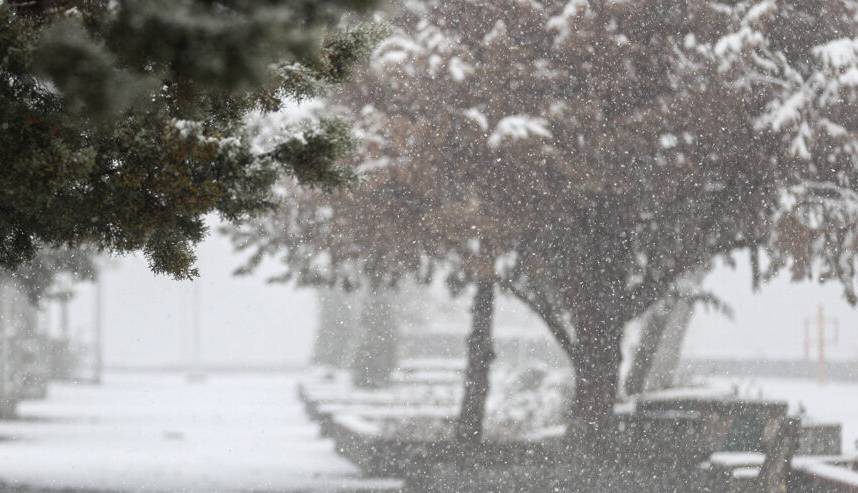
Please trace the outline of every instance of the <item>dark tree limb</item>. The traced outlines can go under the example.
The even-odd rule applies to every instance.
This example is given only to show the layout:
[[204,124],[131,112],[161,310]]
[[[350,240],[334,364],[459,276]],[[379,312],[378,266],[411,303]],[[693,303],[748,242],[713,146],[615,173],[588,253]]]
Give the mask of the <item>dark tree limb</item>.
[[557,307],[548,301],[546,296],[542,292],[532,293],[528,293],[523,289],[516,286],[511,282],[504,282],[502,287],[522,302],[544,321],[549,331],[571,361],[575,358],[578,348],[573,338],[569,333],[565,324],[557,312]]
[[494,314],[494,282],[489,280],[476,281],[476,289],[472,310],[472,329],[467,339],[467,360],[464,378],[464,392],[459,416],[455,430],[456,441],[463,447],[472,447],[477,445],[482,437],[482,425],[484,420],[486,399],[489,389],[489,372],[491,363],[495,358],[492,330]]

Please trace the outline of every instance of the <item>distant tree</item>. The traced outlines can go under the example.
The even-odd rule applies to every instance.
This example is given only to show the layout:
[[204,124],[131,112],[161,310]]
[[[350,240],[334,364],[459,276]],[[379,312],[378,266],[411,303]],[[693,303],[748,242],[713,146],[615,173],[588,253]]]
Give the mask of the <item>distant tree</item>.
[[359,319],[359,330],[353,359],[351,363],[353,381],[357,387],[372,388],[382,387],[389,384],[391,375],[397,362],[398,336],[398,321],[396,315],[396,308],[393,303],[395,298],[391,288],[384,286],[379,286],[364,293]]
[[[337,99],[344,106],[358,109],[356,121],[363,142],[356,162],[365,179],[359,187],[331,195],[299,190],[279,217],[267,222],[262,233],[257,224],[234,234],[235,244],[256,247],[250,266],[267,254],[282,255],[290,275],[300,283],[338,283],[348,287],[357,283],[396,284],[409,275],[426,282],[442,271],[453,294],[468,292],[473,298],[462,406],[455,434],[462,443],[476,443],[481,437],[490,366],[495,357],[492,332],[496,291],[506,280],[503,266],[529,228],[527,223],[534,211],[521,208],[530,200],[531,189],[517,186],[523,175],[533,171],[528,162],[540,158],[540,148],[550,137],[545,120],[523,113],[543,99],[536,91],[520,90],[516,98],[504,102],[494,90],[525,75],[520,69],[492,70],[483,78],[474,73],[474,59],[467,50],[473,39],[451,39],[437,24],[419,22],[430,12],[438,18],[463,2],[437,3],[426,12],[421,4],[402,10],[396,24],[404,27],[377,49],[370,68]],[[523,8],[514,2],[507,2],[496,9],[515,19]],[[551,44],[546,38],[542,44],[521,45],[530,58]],[[488,47],[482,57],[504,57],[507,45]],[[489,118],[501,120],[493,133],[488,130]],[[491,77],[504,79],[483,87],[481,81],[491,82]]]
[[69,276],[74,282],[94,281],[100,273],[96,261],[97,253],[88,249],[43,249],[37,253],[33,259],[23,264],[16,270],[3,273],[10,283],[24,293],[32,304],[39,305],[43,297],[50,294],[51,288],[55,286],[58,276],[64,275]]
[[[378,386],[388,383],[392,372],[396,369],[400,354],[400,340],[403,332],[418,330],[426,325],[428,320],[435,317],[435,313],[427,313],[426,288],[411,282],[399,282],[395,289],[384,287],[355,289],[347,292],[341,289],[321,287],[317,289],[319,304],[318,327],[313,355],[314,363],[341,368],[352,367],[356,373],[369,371],[379,376],[371,378],[355,377],[360,382],[377,382],[367,386]],[[362,363],[355,362],[356,358],[362,359]]]
[[46,299],[69,298],[74,294],[69,286],[61,292],[57,291],[58,280],[61,276],[76,282],[93,280],[98,274],[94,260],[95,253],[87,250],[47,249],[37,253],[35,258],[13,271],[0,270],[0,326],[0,349],[3,361],[0,367],[0,417],[13,417],[17,401],[27,396],[43,396],[51,361],[60,361],[55,357],[61,354],[69,369],[74,355],[60,349],[68,350],[68,341],[50,341],[46,334],[38,334],[37,311],[43,308]]
[[275,111],[287,101],[321,95],[330,87],[347,79],[354,64],[368,52],[381,29],[371,24],[339,30],[344,14],[364,11],[375,3],[371,0],[223,1],[183,0],[130,1],[126,0],[8,0],[0,3],[0,187],[0,266],[13,270],[34,257],[41,248],[88,244],[118,252],[143,250],[153,270],[181,278],[195,275],[193,246],[205,236],[204,217],[211,212],[233,221],[267,209],[273,202],[272,185],[285,174],[304,184],[329,188],[351,180],[352,173],[336,163],[350,147],[349,127],[339,120],[326,120],[300,133],[283,136],[279,145],[264,153],[253,152],[243,119],[250,111]]
[[358,333],[356,309],[360,302],[356,292],[348,293],[336,289],[320,288],[316,292],[319,308],[318,323],[313,353],[313,360],[315,364],[341,368],[349,366],[352,360],[353,345]]

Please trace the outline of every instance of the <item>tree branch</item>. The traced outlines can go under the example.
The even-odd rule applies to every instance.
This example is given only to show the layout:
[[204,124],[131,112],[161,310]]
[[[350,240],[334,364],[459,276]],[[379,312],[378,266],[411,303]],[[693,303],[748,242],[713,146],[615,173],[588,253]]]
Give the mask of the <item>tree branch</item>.
[[556,340],[562,349],[571,360],[575,358],[578,351],[578,347],[574,340],[566,329],[565,324],[560,317],[557,316],[551,304],[542,293],[537,294],[535,298],[527,293],[523,289],[516,287],[513,282],[506,281],[499,284],[500,286],[521,301],[545,322],[549,330]]

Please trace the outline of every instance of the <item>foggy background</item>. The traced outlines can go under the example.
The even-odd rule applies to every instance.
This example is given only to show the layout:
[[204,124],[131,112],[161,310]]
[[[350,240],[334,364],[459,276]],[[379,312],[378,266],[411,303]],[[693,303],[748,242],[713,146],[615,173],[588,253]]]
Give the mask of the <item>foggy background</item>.
[[[198,250],[200,277],[194,282],[199,283],[199,313],[202,332],[201,358],[204,365],[237,367],[248,366],[280,367],[301,365],[307,362],[312,346],[316,312],[314,292],[266,282],[266,274],[237,278],[232,272],[240,265],[241,257],[234,253],[227,237],[212,232]],[[187,365],[190,358],[194,292],[193,283],[153,275],[142,255],[113,257],[112,265],[103,271],[104,287],[104,356],[107,367],[155,367]],[[94,324],[95,302],[94,287],[90,282],[76,285],[76,296],[70,305],[71,333],[83,341]],[[57,307],[52,307],[48,322],[54,328],[58,322]],[[276,263],[259,272],[277,273]]]
[[[235,367],[295,367],[308,363],[316,326],[316,298],[313,290],[266,282],[266,278],[281,271],[275,260],[265,264],[255,275],[235,278],[232,273],[242,260],[225,237],[213,231],[199,249],[199,309],[202,332],[202,363],[208,366]],[[803,359],[804,319],[814,319],[821,302],[826,314],[840,321],[840,341],[826,350],[831,360],[858,359],[858,317],[843,299],[839,286],[791,282],[785,274],[756,293],[752,292],[748,262],[740,262],[736,269],[722,265],[707,278],[705,287],[728,303],[734,311],[734,320],[701,307],[696,310],[685,343],[684,356],[688,358]],[[110,367],[171,367],[187,365],[190,358],[190,331],[194,298],[192,283],[154,276],[141,256],[114,257],[105,273],[105,362]],[[83,282],[76,287],[77,294],[70,306],[72,334],[83,341],[93,324],[94,308],[94,286]],[[504,310],[527,312],[526,308],[506,299],[499,311],[499,318],[504,318]],[[55,328],[59,318],[56,306],[52,306],[42,323]],[[536,319],[530,319],[534,325],[530,330],[541,336],[548,334]]]

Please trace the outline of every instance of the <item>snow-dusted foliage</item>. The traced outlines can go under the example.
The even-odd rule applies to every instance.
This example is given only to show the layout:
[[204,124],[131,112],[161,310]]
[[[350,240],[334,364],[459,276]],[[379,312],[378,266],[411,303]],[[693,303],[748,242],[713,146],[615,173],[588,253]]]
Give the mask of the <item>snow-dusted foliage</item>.
[[854,112],[858,82],[858,41],[849,37],[838,37],[855,30],[848,19],[858,16],[858,7],[850,1],[829,2],[828,12],[820,12],[819,17],[831,19],[833,38],[825,38],[807,47],[801,57],[790,51],[795,48],[784,42],[782,28],[777,22],[785,14],[775,1],[767,0],[750,5],[743,3],[736,7],[734,12],[740,19],[737,30],[724,36],[714,45],[714,54],[721,59],[721,66],[726,69],[739,68],[737,82],[761,85],[765,87],[771,99],[756,120],[757,130],[784,133],[790,153],[798,158],[809,161],[820,155],[855,154],[855,137],[843,112]]
[[488,139],[489,146],[493,147],[497,147],[506,141],[514,141],[537,137],[542,137],[547,139],[552,137],[547,120],[540,118],[535,118],[524,115],[515,115],[502,118],[497,124],[494,131]]
[[850,302],[858,301],[855,288],[858,212],[856,193],[858,137],[855,118],[858,101],[858,3],[851,0],[811,2],[801,6],[767,0],[740,3],[729,9],[734,19],[732,30],[717,41],[711,53],[734,82],[754,88],[763,107],[752,116],[756,133],[774,135],[780,140],[781,168],[792,173],[791,180],[781,189],[780,210],[775,213],[776,226],[769,252],[774,269],[789,264],[795,278],[833,279],[841,283]]
[[[280,244],[291,272],[307,282],[351,283],[361,276],[394,282],[405,274],[431,277],[441,263],[455,291],[474,283],[482,288],[484,304],[475,302],[472,364],[477,371],[491,362],[491,292],[500,286],[536,311],[573,361],[577,388],[573,412],[597,427],[609,414],[616,397],[624,326],[676,291],[676,281],[693,272],[707,272],[715,258],[749,251],[756,282],[764,277],[761,256],[773,270],[789,265],[798,276],[840,280],[853,302],[856,255],[854,128],[858,11],[853,0],[749,1],[441,0],[409,3],[393,20],[396,33],[375,52],[372,68],[338,100],[354,113],[365,143],[356,160],[368,170],[363,187],[330,197],[313,194],[283,215]],[[326,251],[331,264],[320,274],[311,260]],[[325,222],[310,212],[321,203],[335,211]],[[480,371],[467,376],[470,387],[485,395]]]
[[274,151],[278,146],[295,137],[301,138],[304,129],[318,127],[320,115],[324,108],[322,100],[315,99],[305,102],[292,104],[273,112],[252,111],[244,118],[246,127],[247,137],[250,141],[251,149],[255,154],[263,154]]

